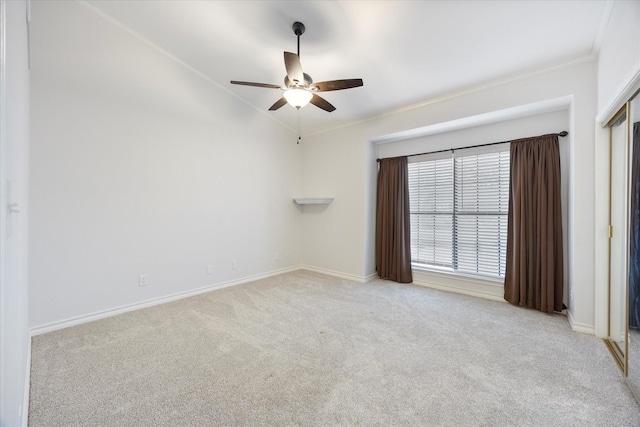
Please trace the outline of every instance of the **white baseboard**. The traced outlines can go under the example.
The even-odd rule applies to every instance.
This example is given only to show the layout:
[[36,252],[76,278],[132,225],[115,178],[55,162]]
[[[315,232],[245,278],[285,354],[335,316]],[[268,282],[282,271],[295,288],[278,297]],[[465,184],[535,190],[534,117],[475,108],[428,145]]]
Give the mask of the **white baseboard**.
[[101,319],[136,310],[150,307],[174,301],[212,291],[250,282],[294,271],[300,270],[301,266],[294,266],[265,273],[246,277],[221,283],[214,284],[188,291],[143,301],[138,303],[131,304],[71,318],[34,327],[30,329],[31,336],[35,336],[49,332]]
[[576,322],[574,319],[571,311],[567,310],[567,318],[570,326],[573,331],[590,334],[595,335],[595,329],[594,325],[589,325]]
[[31,338],[29,337],[28,341],[26,366],[24,391],[23,400],[21,411],[22,427],[28,427],[29,406],[30,398],[30,382],[31,360]]
[[372,274],[365,276],[365,282],[369,282],[379,277],[377,273],[372,273]]
[[369,281],[371,276],[359,276],[347,273],[339,272],[322,268],[305,265],[301,265],[300,269],[306,270],[339,278],[361,282],[363,283]]

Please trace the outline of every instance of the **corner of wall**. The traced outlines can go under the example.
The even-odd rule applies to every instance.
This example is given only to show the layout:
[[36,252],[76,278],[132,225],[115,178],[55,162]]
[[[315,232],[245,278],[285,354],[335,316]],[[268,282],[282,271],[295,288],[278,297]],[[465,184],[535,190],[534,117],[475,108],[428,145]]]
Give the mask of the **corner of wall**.
[[576,322],[572,315],[573,314],[569,311],[568,310],[567,316],[569,324],[572,330],[576,332],[579,332],[593,335],[595,333],[594,328],[592,325],[583,324],[583,323]]
[[[29,214],[28,209],[29,88],[30,82],[28,65],[28,4],[26,0],[14,1],[0,0],[0,168],[0,205],[4,207],[0,214],[0,410],[0,425],[15,426],[26,425],[28,414],[28,403],[30,376],[30,343],[28,327],[29,296],[28,285],[28,234],[27,221]],[[15,209],[6,209],[7,205]]]

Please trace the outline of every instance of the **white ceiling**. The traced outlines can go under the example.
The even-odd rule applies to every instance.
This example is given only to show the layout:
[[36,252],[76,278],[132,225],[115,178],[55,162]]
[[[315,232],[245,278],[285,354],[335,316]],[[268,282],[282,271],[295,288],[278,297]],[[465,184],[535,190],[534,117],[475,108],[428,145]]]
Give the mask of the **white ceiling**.
[[288,105],[274,112],[266,111],[282,95],[278,90],[232,85],[229,80],[238,80],[282,84],[285,74],[283,51],[296,52],[296,38],[291,29],[292,22],[301,21],[307,27],[301,39],[301,60],[304,71],[318,81],[352,78],[363,78],[364,87],[320,94],[338,109],[330,114],[311,105],[301,109],[303,133],[311,134],[402,109],[453,93],[538,70],[592,57],[596,54],[611,8],[611,1],[550,1],[192,1],[188,0],[148,1],[91,0],[91,5],[135,33],[191,67],[254,107],[248,114],[267,114],[292,130],[296,128],[296,111]]

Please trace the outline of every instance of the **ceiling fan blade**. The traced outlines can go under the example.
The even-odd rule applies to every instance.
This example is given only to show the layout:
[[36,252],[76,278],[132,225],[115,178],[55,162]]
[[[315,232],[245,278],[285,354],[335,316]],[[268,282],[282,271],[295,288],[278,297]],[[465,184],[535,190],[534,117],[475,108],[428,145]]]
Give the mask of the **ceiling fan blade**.
[[290,81],[299,84],[304,84],[304,77],[300,61],[298,55],[290,52],[284,52],[284,58],[287,75]]
[[277,85],[273,84],[268,84],[251,82],[237,81],[231,81],[230,83],[232,84],[259,87],[265,88],[282,89],[282,86]]
[[313,83],[311,89],[315,91],[320,92],[340,90],[363,86],[363,79],[343,79],[341,80],[337,80],[321,82]]
[[287,104],[287,100],[283,97],[282,97],[272,105],[269,109],[269,111],[274,111],[280,108],[286,104]]
[[313,96],[309,102],[314,105],[328,112],[333,112],[336,108],[331,104],[323,98],[315,94],[313,94]]

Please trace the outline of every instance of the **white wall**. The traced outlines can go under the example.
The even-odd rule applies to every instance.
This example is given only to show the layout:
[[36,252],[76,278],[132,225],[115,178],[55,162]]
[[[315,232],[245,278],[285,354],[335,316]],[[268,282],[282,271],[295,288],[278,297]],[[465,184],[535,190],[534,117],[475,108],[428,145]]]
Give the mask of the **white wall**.
[[[444,132],[440,132],[418,137],[376,144],[377,156],[383,158],[415,154],[431,151],[512,140],[527,136],[534,136],[566,130],[570,124],[567,109],[559,109],[561,110],[529,115],[525,117],[505,120],[489,124],[468,125],[461,129]],[[562,146],[566,145],[567,138],[558,140]]]
[[598,112],[602,112],[614,103],[617,97],[640,69],[640,1],[618,1],[613,4],[610,17],[607,24],[600,49],[598,61]]
[[[28,326],[28,291],[27,268],[28,161],[29,79],[27,49],[26,1],[0,1],[0,42],[4,55],[1,59],[0,110],[0,125],[2,133],[0,139],[0,243],[0,426],[15,426],[26,425],[28,400],[25,399],[29,382],[30,338]],[[18,213],[7,214],[7,204],[17,204]]]
[[347,128],[341,132],[338,138],[306,137],[301,145],[304,149],[303,160],[304,170],[303,195],[308,197],[325,196],[334,197],[333,202],[326,207],[306,208],[303,214],[303,265],[310,268],[359,280],[363,280],[365,257],[364,244],[366,230],[363,223],[365,213],[365,146],[359,133],[349,133],[355,128]]
[[[314,192],[319,186],[325,186],[325,192],[336,192],[336,199],[331,206],[331,215],[316,215],[305,218],[304,264],[320,266],[327,270],[337,270],[363,279],[375,272],[374,258],[374,228],[376,157],[376,146],[371,141],[381,136],[417,128],[562,97],[571,100],[567,106],[569,117],[568,139],[569,163],[567,177],[569,192],[567,211],[568,221],[568,265],[569,285],[573,292],[569,313],[572,326],[577,330],[592,331],[594,323],[593,214],[594,202],[594,135],[593,120],[596,110],[596,65],[593,60],[499,83],[426,103],[415,108],[381,117],[349,127],[305,138],[304,145],[305,191]],[[326,164],[327,159],[341,159],[337,162]],[[502,141],[501,136],[496,134],[495,140]],[[338,193],[344,203],[338,203]]]
[[[300,264],[301,216],[291,198],[299,192],[301,151],[290,132],[203,77],[77,2],[33,2],[31,113],[30,252],[31,326],[39,332],[107,311],[202,288],[280,271]],[[149,286],[138,287],[139,274],[148,274]],[[232,260],[238,260],[238,269],[232,269]],[[212,275],[207,273],[207,265],[213,265]]]

